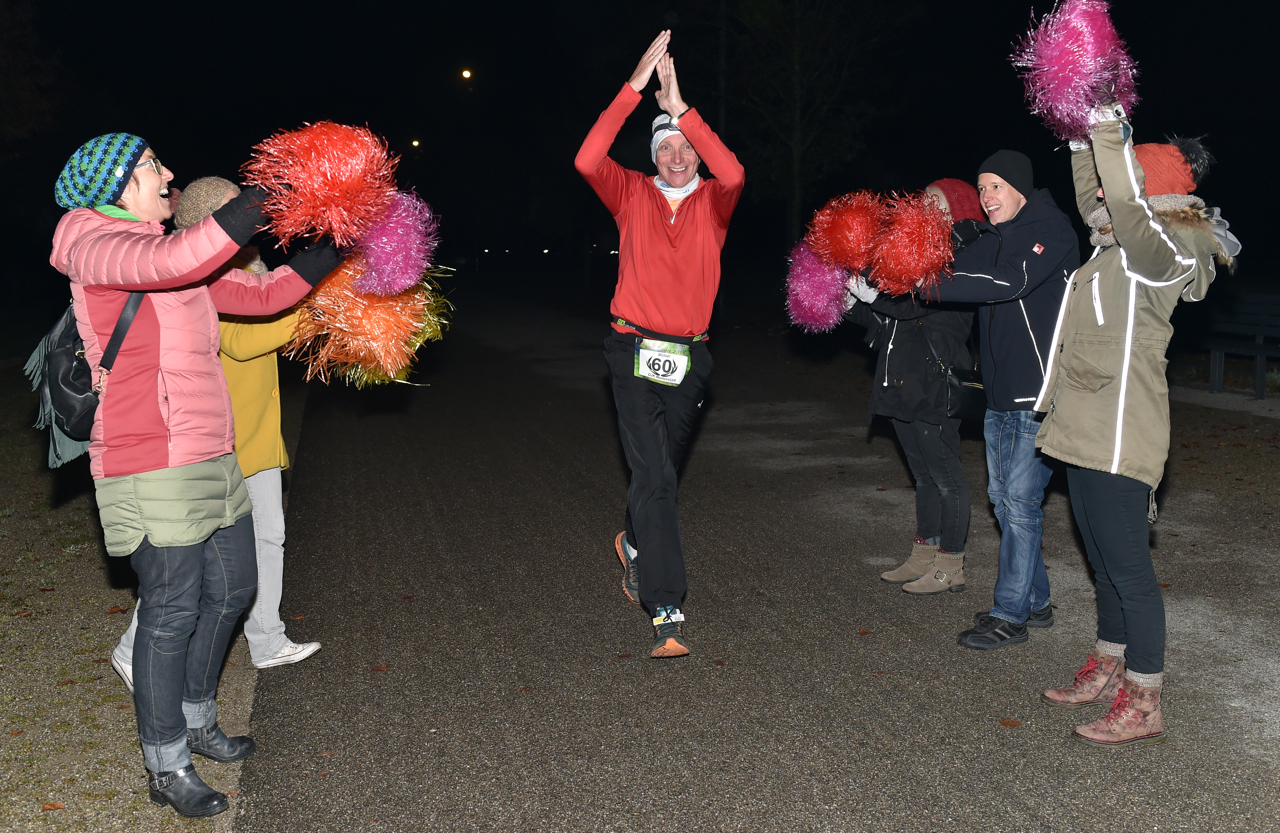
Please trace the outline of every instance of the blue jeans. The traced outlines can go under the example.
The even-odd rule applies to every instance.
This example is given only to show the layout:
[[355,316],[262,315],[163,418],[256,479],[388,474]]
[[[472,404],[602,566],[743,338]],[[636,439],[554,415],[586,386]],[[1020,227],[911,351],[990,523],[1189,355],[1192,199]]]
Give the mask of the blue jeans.
[[1017,624],[1024,623],[1033,610],[1040,610],[1049,604],[1050,589],[1041,549],[1044,490],[1053,472],[1034,445],[1040,425],[1040,418],[1035,411],[998,411],[987,409],[984,428],[989,479],[988,492],[1001,532],[998,573],[991,615]]
[[230,527],[220,529],[201,544],[177,547],[153,547],[146,538],[129,559],[139,579],[137,636],[132,657],[138,727],[146,768],[154,772],[169,772],[191,763],[185,735],[188,728],[204,728],[216,722],[216,692],[222,664],[238,619],[253,599],[257,578],[253,521],[248,515]]

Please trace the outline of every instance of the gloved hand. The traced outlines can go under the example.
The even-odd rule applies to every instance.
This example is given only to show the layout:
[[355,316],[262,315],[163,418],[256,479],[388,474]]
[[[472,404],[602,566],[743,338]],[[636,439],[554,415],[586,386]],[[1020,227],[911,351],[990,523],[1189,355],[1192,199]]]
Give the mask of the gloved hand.
[[262,189],[256,187],[245,189],[225,205],[213,212],[212,216],[225,233],[240,246],[246,245],[258,229],[267,195]]
[[977,221],[970,219],[956,221],[952,225],[951,241],[953,246],[953,252],[957,252],[978,240],[981,234]]
[[287,265],[296,272],[313,287],[341,264],[342,257],[334,243],[327,236],[310,245],[290,259]]
[[880,294],[878,290],[870,286],[864,276],[860,274],[852,275],[847,283],[848,293],[858,300],[868,304],[872,303]]

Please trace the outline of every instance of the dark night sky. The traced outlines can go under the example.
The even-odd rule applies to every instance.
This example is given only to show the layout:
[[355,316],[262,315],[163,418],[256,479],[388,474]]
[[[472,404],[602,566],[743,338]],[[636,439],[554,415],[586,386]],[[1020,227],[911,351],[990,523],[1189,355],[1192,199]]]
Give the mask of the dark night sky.
[[[678,59],[715,46],[681,23],[682,3],[569,0],[550,4],[475,1],[460,3],[257,3],[232,1],[139,7],[122,18],[119,7],[87,2],[41,4],[37,9],[39,46],[55,54],[60,64],[55,123],[24,152],[9,213],[20,213],[20,223],[6,223],[6,251],[19,251],[18,263],[45,263],[49,236],[60,212],[52,200],[52,184],[65,157],[90,136],[119,129],[146,137],[181,185],[207,173],[233,176],[253,145],[274,131],[321,119],[368,125],[402,155],[401,186],[414,186],[444,216],[442,256],[457,258],[485,245],[548,245],[566,250],[612,223],[572,167],[572,158],[591,123],[631,72],[640,54],[661,27],[674,27],[671,52]],[[1000,146],[1022,149],[1036,162],[1037,184],[1050,187],[1061,206],[1070,206],[1068,161],[1050,133],[1025,111],[1021,84],[1007,60],[1013,42],[1028,27],[1031,3],[992,0],[984,3],[917,3],[924,13],[880,47],[862,87],[878,113],[862,137],[864,151],[814,196],[814,209],[830,196],[859,188],[916,190],[940,175],[973,180],[977,163]],[[1263,278],[1261,200],[1274,176],[1265,162],[1274,96],[1263,81],[1269,24],[1243,2],[1120,1],[1112,14],[1141,71],[1134,121],[1138,141],[1159,141],[1166,132],[1201,134],[1221,161],[1200,192],[1224,211],[1246,246],[1239,278]],[[780,204],[751,199],[752,169],[747,161],[748,191],[731,232],[726,262],[764,264],[760,285],[782,281],[786,245]],[[687,60],[680,75],[687,99],[714,123],[715,103],[691,92],[715,79],[693,76]],[[644,103],[621,140],[635,157],[657,105]],[[732,122],[723,137],[735,150]]]

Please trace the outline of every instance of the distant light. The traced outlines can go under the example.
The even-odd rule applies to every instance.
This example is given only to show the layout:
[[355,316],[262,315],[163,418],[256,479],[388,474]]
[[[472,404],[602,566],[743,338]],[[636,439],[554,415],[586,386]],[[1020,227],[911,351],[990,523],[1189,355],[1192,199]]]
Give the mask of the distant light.
[[471,74],[470,70],[465,70],[465,68],[462,72],[462,77],[467,79],[471,78]]
[[543,251],[544,255],[545,253],[549,253],[549,251],[548,249],[544,249]]
[[620,253],[616,250],[611,250],[610,253],[612,255],[616,255]]
[[486,249],[482,251],[484,251],[484,253],[489,253],[489,250],[487,249]]
[[412,142],[412,146],[414,147],[418,147],[420,143],[419,144],[419,140],[413,140]]

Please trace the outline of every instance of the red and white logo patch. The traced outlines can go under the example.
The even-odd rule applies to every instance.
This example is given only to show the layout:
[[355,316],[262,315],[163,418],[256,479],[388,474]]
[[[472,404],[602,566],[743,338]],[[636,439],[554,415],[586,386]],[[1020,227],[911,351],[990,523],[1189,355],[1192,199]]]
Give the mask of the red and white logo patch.
[[1033,252],[1038,255],[1043,253],[1045,247],[1041,244],[1037,243],[1032,248]]

